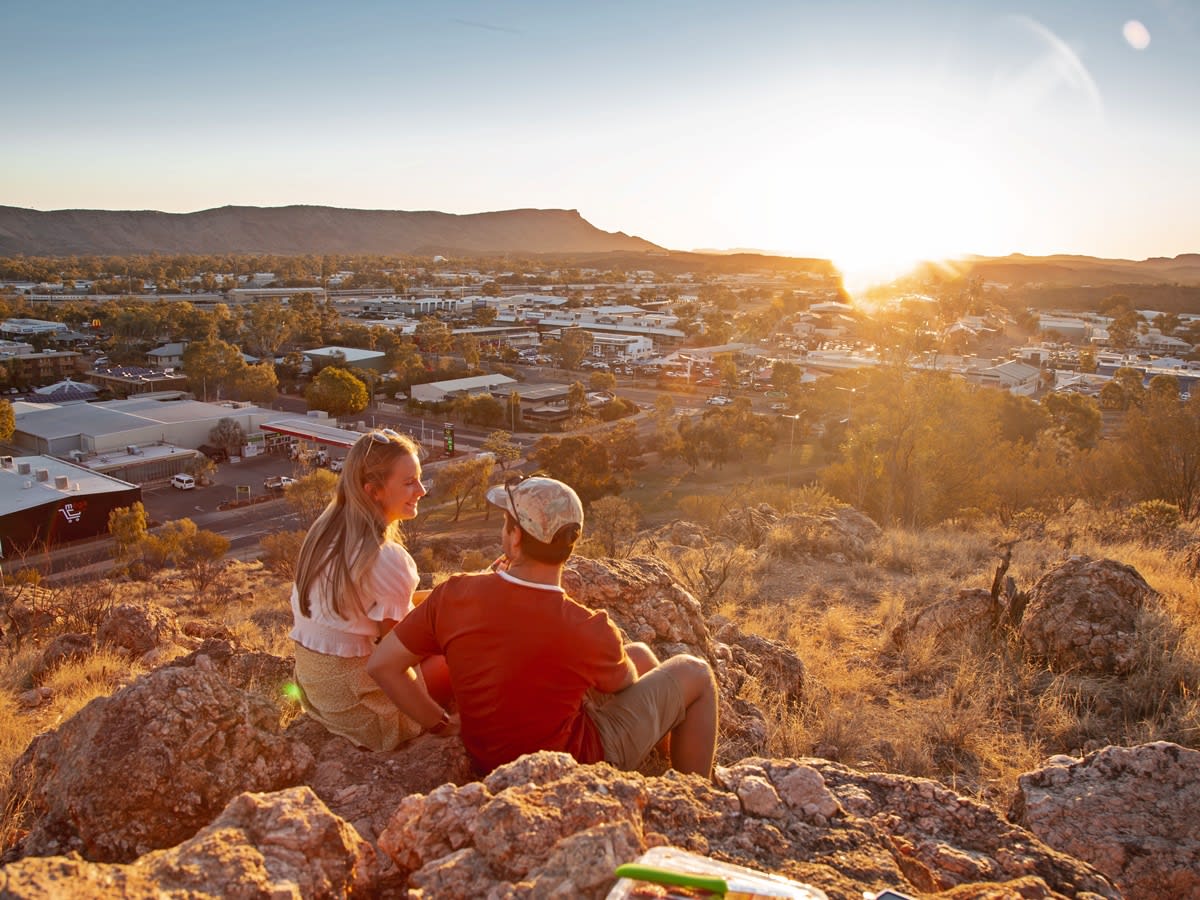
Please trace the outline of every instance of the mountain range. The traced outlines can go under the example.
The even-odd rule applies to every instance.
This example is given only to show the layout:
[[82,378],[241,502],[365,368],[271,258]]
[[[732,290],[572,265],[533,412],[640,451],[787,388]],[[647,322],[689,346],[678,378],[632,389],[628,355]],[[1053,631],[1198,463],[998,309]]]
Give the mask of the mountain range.
[[[593,226],[575,209],[521,209],[460,215],[434,211],[363,210],[297,205],[281,207],[228,206],[190,213],[102,210],[37,210],[0,205],[0,256],[89,256],[247,254],[291,255],[342,254],[477,256],[516,254],[569,259],[571,265],[587,265],[601,261],[610,267],[702,272],[799,271],[837,277],[829,260],[776,256],[749,250],[670,251],[644,239],[621,232],[607,232]],[[957,273],[1026,289],[1089,293],[1113,285],[1172,287],[1200,285],[1200,252],[1142,260],[1106,259],[1078,255],[967,257],[950,264]],[[943,264],[928,263],[916,273],[945,272]]]
[[32,255],[36,256],[259,253],[281,255],[319,254],[454,255],[594,253],[662,250],[651,242],[619,232],[605,232],[588,223],[576,210],[523,209],[462,215],[431,211],[358,210],[316,206],[292,206],[267,208],[230,206],[183,214],[148,211],[74,210],[46,211],[0,206],[0,256]]

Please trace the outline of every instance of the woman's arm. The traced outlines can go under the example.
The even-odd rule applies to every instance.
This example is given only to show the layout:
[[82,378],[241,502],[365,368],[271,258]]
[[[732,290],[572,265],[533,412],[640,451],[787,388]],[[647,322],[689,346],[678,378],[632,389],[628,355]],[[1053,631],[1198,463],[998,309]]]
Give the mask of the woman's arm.
[[460,729],[457,715],[451,717],[448,726],[440,727],[448,713],[429,696],[415,670],[422,658],[410,652],[393,632],[389,631],[379,642],[368,661],[367,672],[374,679],[381,689],[404,714],[418,723],[426,731],[433,729],[439,734],[457,734]]

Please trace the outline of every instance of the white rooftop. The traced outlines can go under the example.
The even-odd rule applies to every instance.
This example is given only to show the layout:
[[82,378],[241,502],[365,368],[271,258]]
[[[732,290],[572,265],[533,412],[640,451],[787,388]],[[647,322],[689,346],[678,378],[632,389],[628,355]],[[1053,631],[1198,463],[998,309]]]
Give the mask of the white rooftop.
[[[49,456],[31,456],[13,457],[11,467],[7,463],[8,458],[4,458],[5,464],[0,465],[0,509],[7,513],[36,508],[59,497],[126,491],[137,486]],[[56,486],[57,476],[67,476],[66,489]],[[46,471],[46,480],[39,480],[39,470]],[[24,463],[30,470],[26,473],[19,471]]]

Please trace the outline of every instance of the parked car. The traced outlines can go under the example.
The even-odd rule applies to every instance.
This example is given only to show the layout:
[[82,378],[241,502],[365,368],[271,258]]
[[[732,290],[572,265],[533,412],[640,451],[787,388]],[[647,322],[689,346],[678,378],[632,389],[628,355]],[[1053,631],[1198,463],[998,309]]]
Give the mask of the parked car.
[[287,487],[295,483],[295,479],[288,476],[280,475],[270,476],[264,480],[264,488],[269,491],[281,492]]
[[715,396],[708,398],[706,402],[708,405],[721,406],[729,405],[733,403],[732,399],[728,397],[720,395],[715,395]]
[[786,404],[782,402],[775,402],[770,404],[770,410],[778,412],[782,412],[786,410]]
[[338,473],[342,472],[344,465],[344,460],[341,458],[334,458],[329,460],[328,467],[331,472]]
[[190,474],[179,473],[172,476],[170,484],[175,488],[182,490],[193,490],[196,486],[195,478]]

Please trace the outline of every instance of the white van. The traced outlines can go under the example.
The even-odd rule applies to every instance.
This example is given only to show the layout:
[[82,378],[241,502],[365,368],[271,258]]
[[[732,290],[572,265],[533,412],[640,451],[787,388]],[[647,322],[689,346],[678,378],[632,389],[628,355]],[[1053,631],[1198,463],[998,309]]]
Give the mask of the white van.
[[172,476],[171,485],[176,488],[182,490],[190,490],[195,488],[196,484],[194,477],[188,474],[180,473]]

